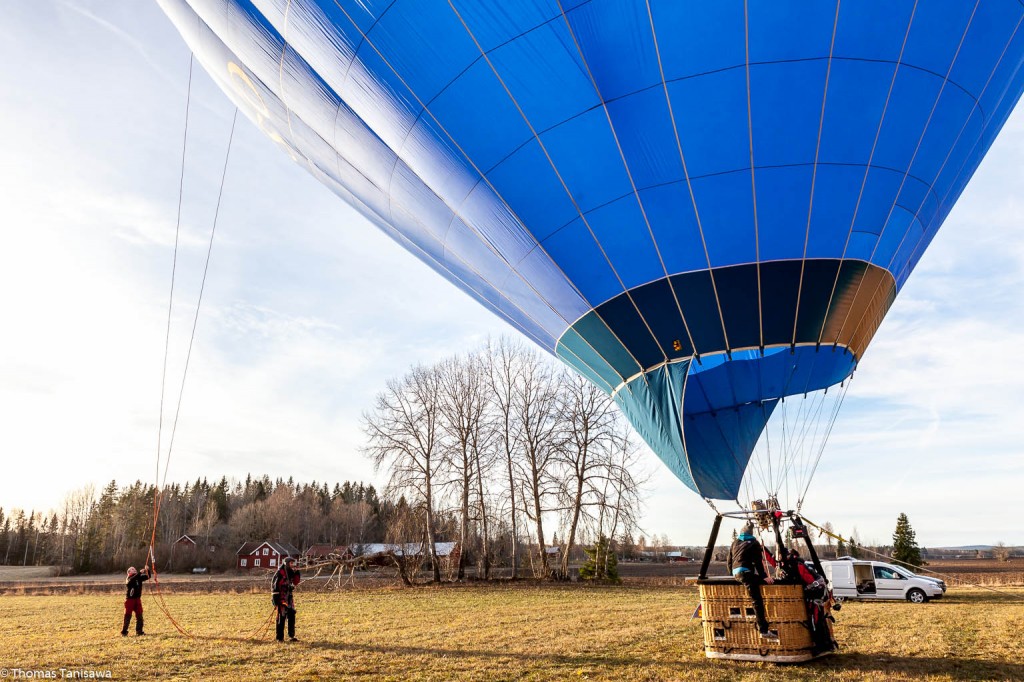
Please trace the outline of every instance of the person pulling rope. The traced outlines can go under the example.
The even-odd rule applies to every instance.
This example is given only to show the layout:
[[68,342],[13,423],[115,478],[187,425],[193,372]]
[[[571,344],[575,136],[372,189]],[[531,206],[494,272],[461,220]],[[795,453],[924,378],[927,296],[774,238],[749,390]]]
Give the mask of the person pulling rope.
[[140,573],[134,566],[127,568],[126,587],[126,598],[124,604],[123,626],[120,635],[127,637],[132,616],[136,616],[136,636],[145,636],[144,627],[143,609],[141,599],[143,582],[149,579],[149,569],[145,566]]

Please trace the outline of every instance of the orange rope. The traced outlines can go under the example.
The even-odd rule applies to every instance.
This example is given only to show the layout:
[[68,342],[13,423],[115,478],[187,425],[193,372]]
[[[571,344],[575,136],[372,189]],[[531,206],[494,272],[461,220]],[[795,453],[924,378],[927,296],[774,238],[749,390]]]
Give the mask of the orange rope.
[[[189,632],[174,618],[166,604],[166,602],[160,588],[158,573],[156,567],[155,556],[153,552],[153,548],[151,545],[150,550],[150,558],[152,561],[150,569],[154,582],[155,594],[157,598],[157,603],[159,608],[180,634],[193,639],[195,637]],[[154,535],[156,524],[154,519]],[[156,506],[158,511],[159,505]]]
[[248,638],[253,639],[262,639],[269,631],[270,625],[279,611],[279,607],[275,606],[263,623],[263,624],[246,637]]

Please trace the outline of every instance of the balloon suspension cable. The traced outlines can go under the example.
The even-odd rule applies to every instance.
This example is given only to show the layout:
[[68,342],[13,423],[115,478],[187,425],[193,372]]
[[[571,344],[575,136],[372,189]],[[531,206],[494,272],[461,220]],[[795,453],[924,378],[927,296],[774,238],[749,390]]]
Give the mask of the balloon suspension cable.
[[852,373],[828,396],[829,388],[805,394],[796,410],[791,410],[785,397],[780,400],[775,417],[767,423],[751,458],[741,485],[742,494],[736,502],[740,508],[748,507],[753,501],[762,497],[777,498],[784,502],[783,506],[799,512],[819,466],[852,380]]
[[[1024,599],[1015,594],[988,586],[970,582],[950,574],[940,572],[925,568],[921,566],[916,566],[856,544],[858,551],[863,551],[876,557],[911,569],[915,572],[920,571],[947,579],[960,585],[978,588],[997,593],[1004,596],[1010,597],[1013,602],[1024,603]],[[826,535],[840,542],[850,545],[850,540],[811,521],[801,514],[800,517],[804,523],[817,529],[820,535]]]
[[844,383],[840,392],[840,395],[833,408],[828,424],[815,460],[807,479],[802,492],[797,500],[796,509],[799,514],[811,483],[815,475],[824,451],[826,445],[830,437],[839,412],[844,402],[854,375],[852,373]]

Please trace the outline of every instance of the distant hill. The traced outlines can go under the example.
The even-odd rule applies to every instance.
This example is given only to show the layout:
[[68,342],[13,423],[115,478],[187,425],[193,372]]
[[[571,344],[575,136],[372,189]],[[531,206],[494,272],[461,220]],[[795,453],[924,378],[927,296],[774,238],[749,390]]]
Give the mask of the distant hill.
[[[956,546],[930,547],[927,549],[937,551],[973,551],[977,550],[984,551],[991,551],[997,548],[993,545],[969,545],[967,546]],[[1005,545],[1005,549],[1016,551],[1024,548],[1024,546]]]

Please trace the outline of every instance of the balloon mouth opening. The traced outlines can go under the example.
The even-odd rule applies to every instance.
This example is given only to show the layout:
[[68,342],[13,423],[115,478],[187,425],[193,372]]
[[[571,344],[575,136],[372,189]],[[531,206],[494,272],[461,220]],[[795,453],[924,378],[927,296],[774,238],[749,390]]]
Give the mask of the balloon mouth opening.
[[[699,364],[693,357],[666,362],[633,376],[611,393],[630,423],[658,456],[684,484],[707,499],[726,500],[752,499],[780,493],[786,485],[779,472],[792,472],[802,486],[803,462],[817,458],[798,454],[796,446],[817,447],[817,438],[806,437],[808,433],[828,435],[830,424],[813,424],[814,420],[834,419],[837,409],[823,407],[823,397],[835,398],[837,394],[856,367],[857,358],[849,349],[808,343],[794,346],[782,345],[763,349],[752,348],[706,355]],[[775,422],[782,422],[781,432],[805,434],[780,444]],[[804,408],[790,406],[796,400],[809,401]],[[766,449],[771,455],[758,454]]]

